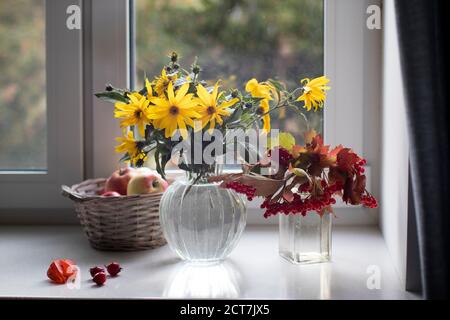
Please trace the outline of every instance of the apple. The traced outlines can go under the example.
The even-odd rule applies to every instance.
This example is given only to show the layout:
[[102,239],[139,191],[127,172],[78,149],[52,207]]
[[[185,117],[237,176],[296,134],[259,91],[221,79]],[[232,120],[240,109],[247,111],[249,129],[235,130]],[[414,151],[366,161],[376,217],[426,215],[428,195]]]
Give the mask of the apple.
[[101,196],[106,197],[114,197],[121,196],[121,194],[115,191],[109,191],[102,193]]
[[121,195],[127,195],[127,188],[128,184],[131,179],[136,173],[136,169],[128,167],[122,168],[113,172],[111,176],[107,180],[105,186],[105,192],[111,191],[119,193]]
[[145,172],[139,173],[133,176],[131,180],[129,181],[127,191],[127,195],[146,194],[155,193],[159,193],[163,192],[167,189],[168,185],[167,181],[161,178],[159,174],[150,170],[149,172]]

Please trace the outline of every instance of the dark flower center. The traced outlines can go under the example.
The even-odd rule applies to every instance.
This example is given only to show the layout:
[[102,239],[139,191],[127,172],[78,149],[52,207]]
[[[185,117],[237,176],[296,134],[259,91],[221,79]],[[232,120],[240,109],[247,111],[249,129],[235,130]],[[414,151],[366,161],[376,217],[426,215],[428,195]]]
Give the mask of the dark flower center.
[[136,111],[135,112],[135,116],[140,119],[142,116],[142,111],[138,110]]
[[172,115],[176,115],[180,112],[179,111],[178,107],[174,106],[171,106],[169,110],[169,113]]
[[216,110],[213,106],[209,106],[207,109],[207,113],[210,115],[214,114],[216,111]]

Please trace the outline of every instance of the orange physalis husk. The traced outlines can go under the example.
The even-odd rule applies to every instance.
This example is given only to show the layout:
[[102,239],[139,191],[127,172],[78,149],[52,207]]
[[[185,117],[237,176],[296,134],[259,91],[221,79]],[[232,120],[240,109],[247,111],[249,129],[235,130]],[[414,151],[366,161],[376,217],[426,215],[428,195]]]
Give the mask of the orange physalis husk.
[[58,259],[53,261],[52,262],[47,271],[48,278],[54,282],[59,284],[63,284],[67,282],[71,277],[75,277],[77,273],[77,268],[76,263],[69,259]]

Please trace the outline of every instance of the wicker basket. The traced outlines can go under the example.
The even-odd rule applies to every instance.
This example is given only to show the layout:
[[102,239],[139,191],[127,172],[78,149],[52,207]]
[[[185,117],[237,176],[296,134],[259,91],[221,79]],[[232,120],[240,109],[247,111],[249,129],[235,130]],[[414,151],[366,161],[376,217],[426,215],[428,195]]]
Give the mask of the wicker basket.
[[101,197],[97,195],[97,192],[103,189],[106,179],[94,179],[82,182],[71,187],[66,186],[62,186],[62,194],[74,201],[77,214],[91,244],[95,249],[114,251],[130,251],[141,250],[159,247],[166,244],[160,225],[159,218],[159,204],[163,193],[153,194],[113,197]]

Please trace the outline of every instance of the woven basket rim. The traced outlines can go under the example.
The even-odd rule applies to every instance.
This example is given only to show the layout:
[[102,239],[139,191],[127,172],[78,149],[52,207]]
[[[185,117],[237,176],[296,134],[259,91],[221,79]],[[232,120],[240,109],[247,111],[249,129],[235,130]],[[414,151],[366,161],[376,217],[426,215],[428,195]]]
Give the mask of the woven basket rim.
[[164,192],[148,194],[128,195],[123,195],[111,197],[107,197],[100,195],[95,194],[91,194],[87,195],[76,192],[76,190],[81,184],[86,185],[93,184],[97,184],[106,182],[107,178],[97,178],[95,179],[88,179],[76,184],[71,186],[63,185],[61,187],[61,194],[66,197],[70,198],[72,200],[77,202],[81,202],[93,200],[99,200],[109,202],[119,201],[149,198],[158,198],[162,196]]

